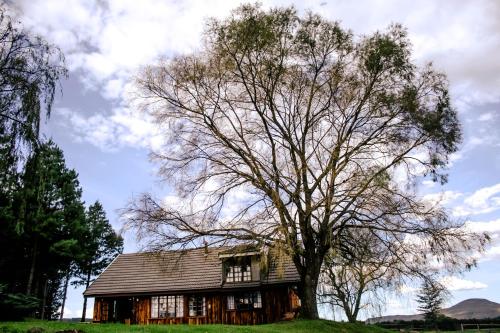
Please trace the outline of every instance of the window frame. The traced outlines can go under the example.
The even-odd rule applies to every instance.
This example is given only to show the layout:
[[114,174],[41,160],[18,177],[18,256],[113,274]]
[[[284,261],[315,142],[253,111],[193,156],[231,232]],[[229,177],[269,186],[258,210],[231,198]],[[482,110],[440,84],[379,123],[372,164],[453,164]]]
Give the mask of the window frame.
[[[260,310],[263,308],[262,297],[260,290],[254,291],[248,291],[235,293],[226,295],[226,311],[243,311]],[[245,304],[247,306],[241,306]],[[231,308],[230,303],[232,306]]]
[[[188,317],[206,317],[207,315],[207,311],[206,300],[205,296],[201,295],[190,295],[188,299]],[[196,311],[196,313],[192,315],[192,311]],[[197,314],[200,312],[197,312],[201,310],[201,314]],[[195,302],[198,304],[193,304],[193,302]]]
[[[151,296],[151,303],[150,318],[153,319],[176,318],[184,318],[184,295],[157,295],[155,296]],[[172,309],[173,306],[173,312],[168,311]],[[170,304],[171,301],[173,301],[173,305]],[[162,307],[165,310],[161,310]],[[171,316],[172,313],[175,315]],[[156,316],[153,315],[156,314]]]
[[251,256],[244,256],[246,257],[235,258],[231,258],[225,261],[224,266],[224,278],[226,283],[234,283],[249,282],[253,281],[252,272],[252,260]]

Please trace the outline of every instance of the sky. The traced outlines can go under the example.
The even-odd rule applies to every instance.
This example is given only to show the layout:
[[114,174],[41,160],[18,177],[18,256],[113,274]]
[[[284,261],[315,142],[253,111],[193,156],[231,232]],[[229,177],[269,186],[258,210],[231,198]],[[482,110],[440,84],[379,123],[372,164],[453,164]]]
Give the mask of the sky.
[[[44,135],[53,139],[64,151],[68,166],[78,171],[85,202],[90,204],[97,200],[101,201],[113,226],[125,234],[125,253],[141,250],[132,232],[124,230],[118,214],[134,196],[144,192],[169,193],[169,189],[156,175],[157,166],[149,160],[148,153],[161,143],[161,134],[143,113],[138,111],[127,102],[134,77],[142,66],[154,63],[160,57],[166,58],[199,50],[202,31],[208,17],[224,18],[243,1],[177,0],[17,0],[6,2],[24,26],[58,46],[66,56],[70,76],[61,82],[61,92],[57,97],[51,118],[43,126]],[[413,45],[413,60],[422,65],[432,60],[435,67],[448,75],[452,99],[463,127],[464,139],[460,150],[452,156],[448,170],[449,182],[443,186],[427,181],[418,184],[420,193],[430,200],[440,199],[454,217],[464,221],[475,231],[489,231],[493,242],[480,257],[478,267],[458,277],[449,277],[444,281],[452,294],[447,306],[468,298],[485,298],[500,303],[500,179],[500,1],[492,0],[420,0],[366,0],[360,1],[338,0],[296,1],[267,0],[261,2],[264,8],[295,5],[300,14],[310,10],[332,20],[340,21],[342,26],[351,30],[358,36],[384,29],[392,23],[402,23],[407,29]],[[416,313],[415,289],[409,288],[397,296],[388,296],[382,315]],[[83,297],[80,289],[70,289],[64,317],[81,317]],[[94,302],[90,299],[86,316],[91,317]]]

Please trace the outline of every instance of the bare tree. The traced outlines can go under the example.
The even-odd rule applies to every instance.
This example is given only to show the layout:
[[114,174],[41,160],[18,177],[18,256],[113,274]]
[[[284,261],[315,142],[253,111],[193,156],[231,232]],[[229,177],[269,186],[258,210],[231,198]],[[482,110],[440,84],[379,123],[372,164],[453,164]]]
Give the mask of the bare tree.
[[[137,80],[141,101],[160,126],[168,127],[168,137],[164,149],[152,155],[161,165],[160,174],[172,187],[180,200],[157,200],[148,193],[131,203],[125,214],[130,225],[154,248],[191,246],[205,240],[211,245],[233,242],[252,242],[284,249],[292,258],[301,278],[299,289],[303,317],[318,318],[316,291],[323,259],[336,243],[339,233],[346,228],[372,228],[386,246],[402,241],[409,234],[427,237],[437,254],[451,246],[459,250],[467,246],[467,235],[452,222],[442,210],[424,205],[395,178],[403,173],[409,181],[416,175],[429,174],[436,180],[446,181],[439,169],[447,163],[449,154],[455,151],[462,135],[456,113],[450,104],[445,76],[428,66],[419,68],[410,61],[410,44],[404,29],[396,24],[385,32],[357,38],[337,24],[310,13],[300,18],[292,7],[262,11],[258,6],[243,5],[224,21],[212,20],[207,24],[204,47],[192,55],[183,55],[145,68]],[[380,205],[367,210],[362,201],[369,200],[382,183],[386,191],[398,190],[397,195],[380,197]],[[393,206],[389,213],[376,207]]]
[[358,230],[354,235],[346,229],[343,233],[341,246],[334,247],[325,257],[320,282],[318,297],[321,303],[330,305],[334,311],[337,307],[343,310],[349,322],[356,322],[360,310],[376,306],[377,304],[368,304],[367,300],[372,303],[378,298],[378,291],[396,288],[401,281],[401,275],[398,269],[401,265],[400,260],[383,246],[379,242],[368,230]]
[[[353,214],[351,218],[359,223],[343,229],[336,237],[336,243],[325,257],[322,271],[318,296],[321,303],[330,304],[333,310],[341,308],[350,322],[355,322],[361,309],[375,310],[381,306],[384,300],[383,293],[389,291],[398,293],[405,284],[412,284],[417,280],[427,281],[440,274],[453,275],[470,269],[476,265],[476,257],[471,255],[471,249],[481,250],[489,237],[469,234],[464,230],[452,228],[448,230],[438,228],[418,235],[394,233],[388,233],[386,229],[381,233],[382,228],[394,222],[390,217],[396,216],[398,224],[404,216],[411,216],[416,219],[424,217],[427,213],[418,206],[427,207],[423,202],[419,202],[406,193],[407,204],[395,206],[390,204],[399,201],[393,196],[404,196],[398,188],[387,189],[388,182],[379,182],[376,191],[368,191],[356,205],[355,211],[362,215]],[[444,213],[434,206],[427,218],[445,218]],[[440,243],[437,257],[433,252],[436,247]],[[383,221],[368,220],[373,217]],[[462,245],[456,242],[463,241]]]

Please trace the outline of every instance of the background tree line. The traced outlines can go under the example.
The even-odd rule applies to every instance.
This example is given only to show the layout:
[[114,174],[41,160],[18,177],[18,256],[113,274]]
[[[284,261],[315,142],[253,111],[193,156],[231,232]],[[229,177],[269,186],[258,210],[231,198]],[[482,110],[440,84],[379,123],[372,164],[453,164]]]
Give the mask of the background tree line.
[[[98,201],[86,208],[82,198],[82,191],[76,170],[67,168],[62,150],[51,140],[45,140],[40,135],[40,122],[50,114],[59,80],[67,75],[63,55],[57,47],[49,44],[43,39],[26,31],[6,13],[6,8],[0,6],[0,319],[14,319],[29,316],[45,319],[62,317],[68,285],[88,285],[96,275],[100,273],[123,248],[123,239],[113,231],[102,206]],[[81,319],[85,316],[85,308]]]

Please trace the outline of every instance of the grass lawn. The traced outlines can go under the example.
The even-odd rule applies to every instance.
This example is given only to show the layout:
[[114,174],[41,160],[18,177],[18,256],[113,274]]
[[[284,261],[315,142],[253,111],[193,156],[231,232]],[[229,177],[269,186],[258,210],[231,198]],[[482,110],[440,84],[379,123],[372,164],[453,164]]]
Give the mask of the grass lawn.
[[239,333],[276,333],[280,332],[295,333],[369,333],[385,333],[390,331],[374,326],[366,326],[362,324],[357,324],[341,323],[323,320],[298,320],[291,322],[285,322],[270,324],[251,326],[213,325],[201,325],[197,326],[179,325],[134,325],[112,324],[71,323],[51,321],[0,322],[0,333],[24,333],[29,329],[33,327],[39,327],[44,328],[46,333],[52,333],[59,330],[70,329],[76,329],[81,330],[86,333],[160,333],[228,333],[232,332]]

